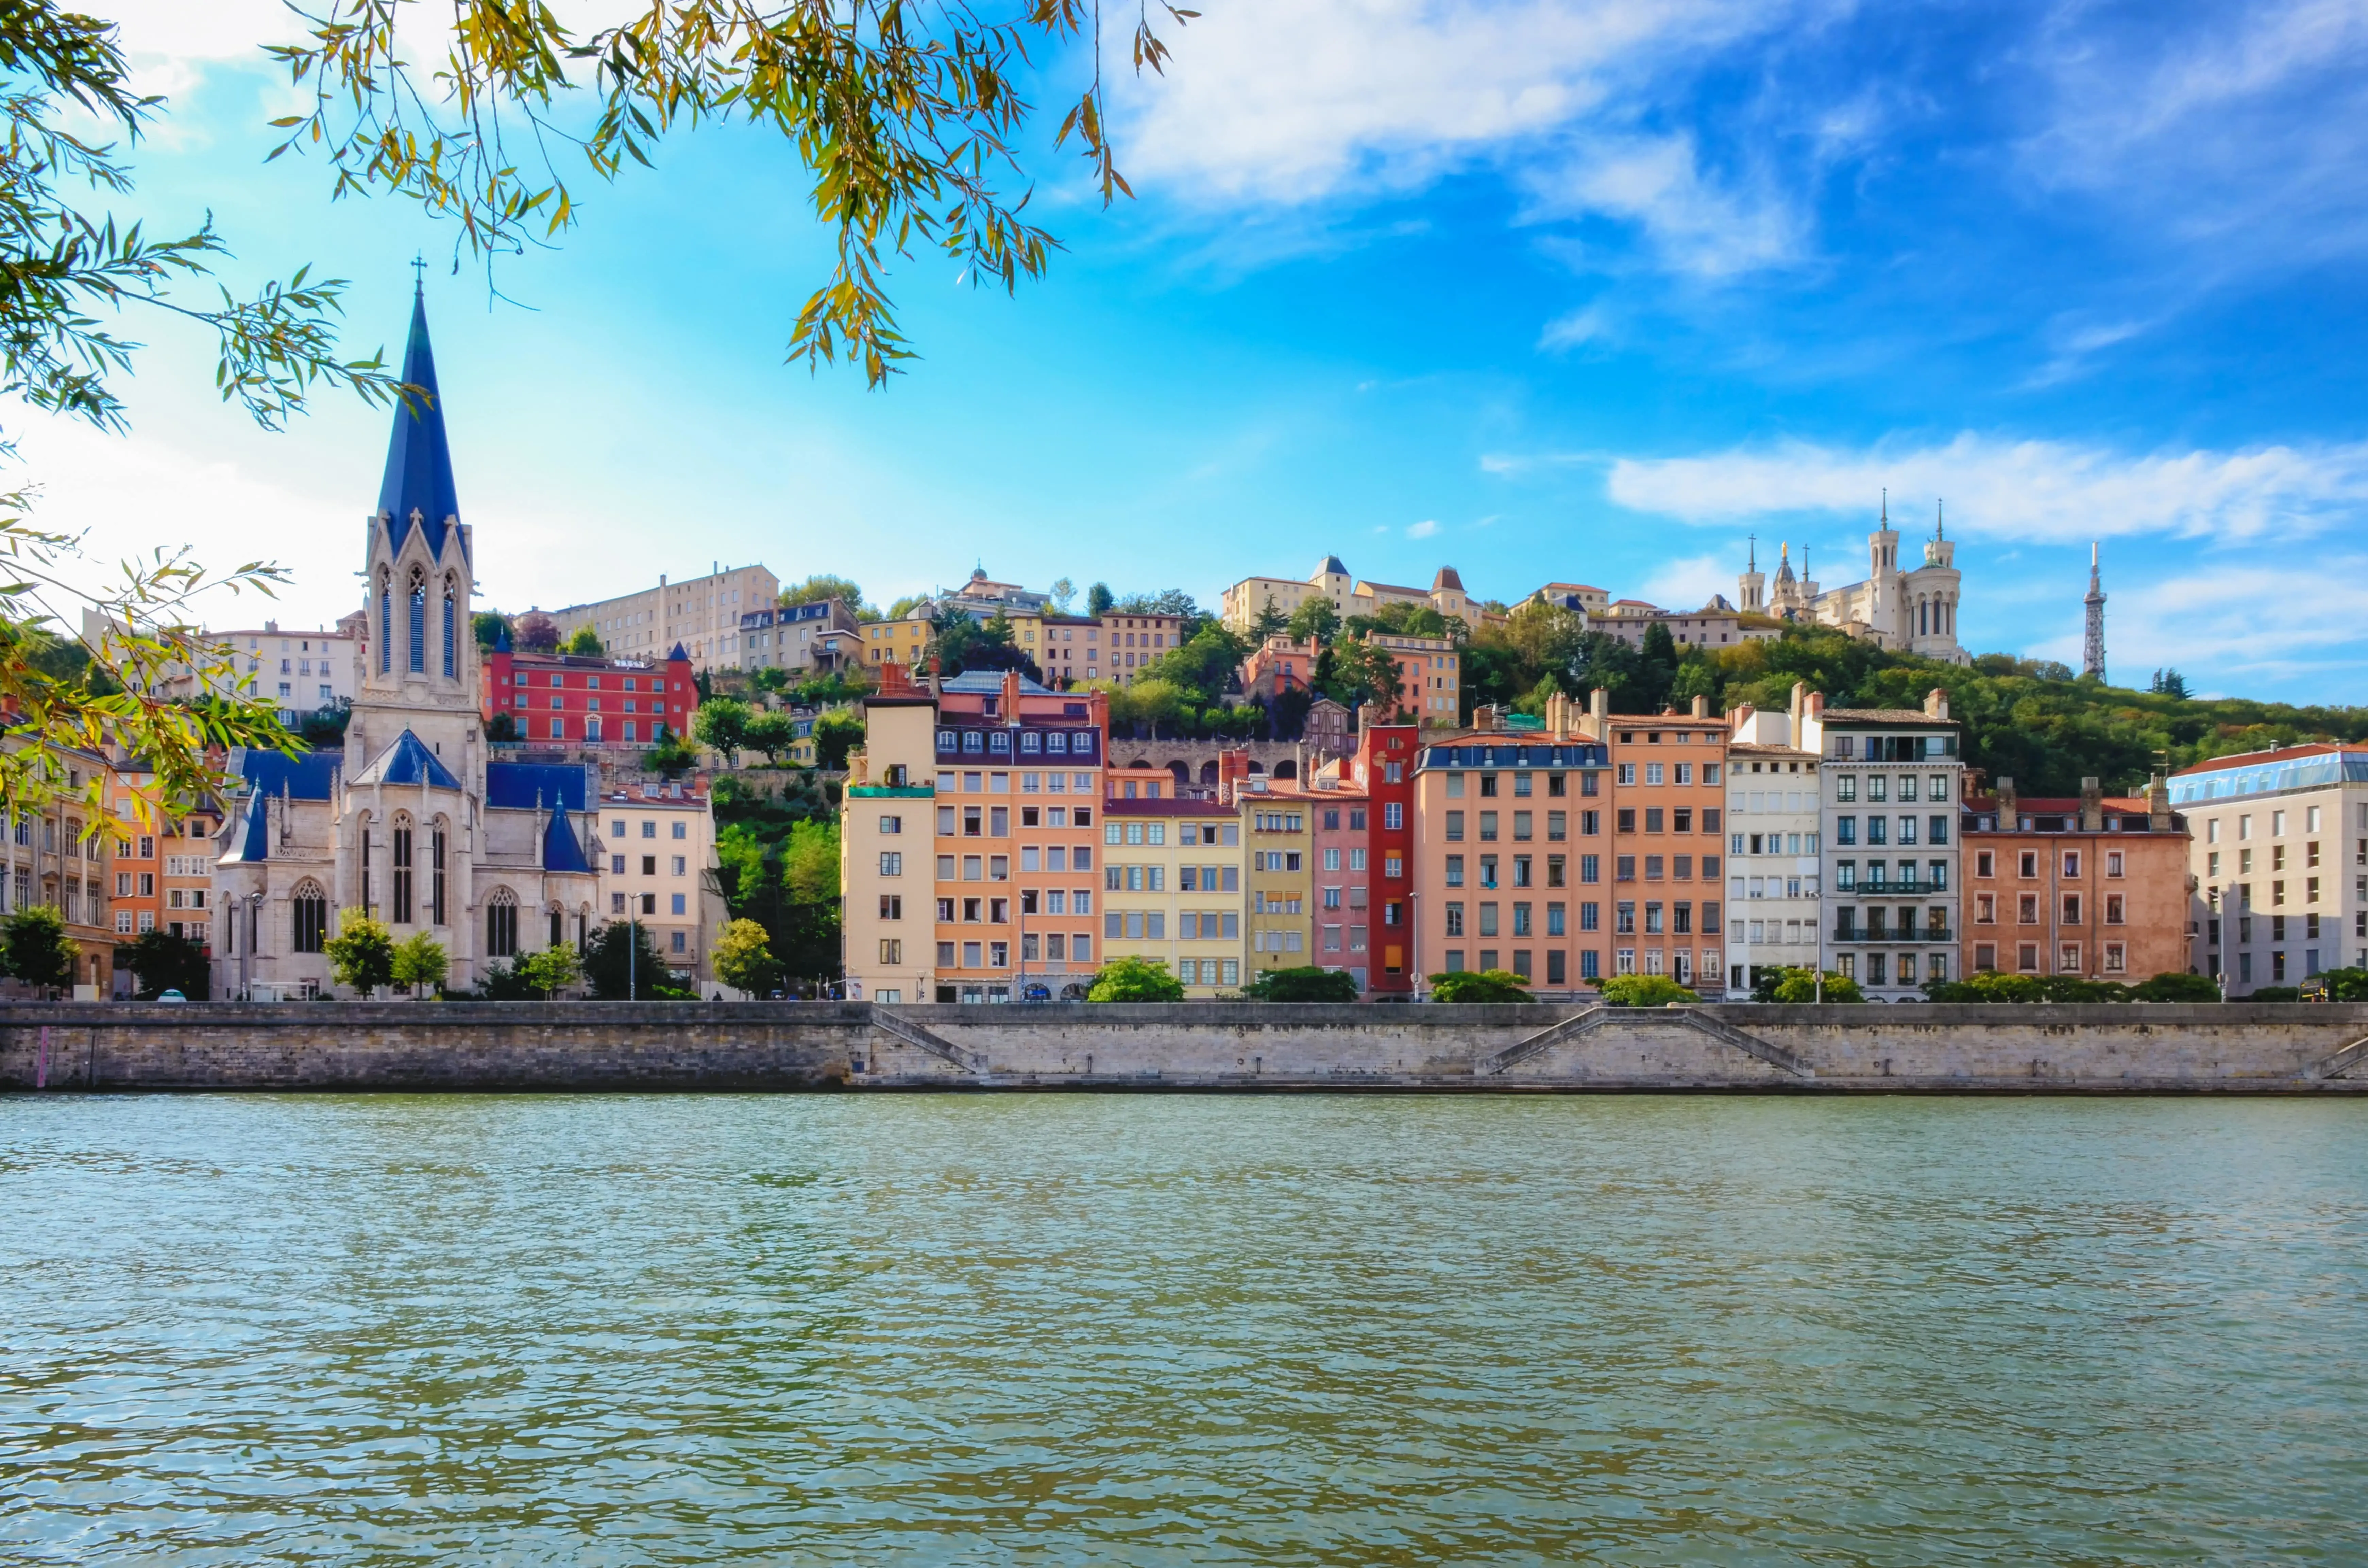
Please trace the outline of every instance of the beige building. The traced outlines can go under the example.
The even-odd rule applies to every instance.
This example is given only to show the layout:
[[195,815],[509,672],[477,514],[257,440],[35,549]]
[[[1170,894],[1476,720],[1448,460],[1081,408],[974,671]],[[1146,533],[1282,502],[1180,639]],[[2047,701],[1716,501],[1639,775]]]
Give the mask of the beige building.
[[780,593],[778,578],[761,564],[727,569],[719,566],[708,575],[675,583],[662,574],[655,587],[600,601],[546,612],[558,627],[563,643],[579,629],[589,625],[609,654],[661,660],[678,641],[688,652],[695,671],[741,665],[740,617],[750,611],[772,607]]
[[1103,821],[1103,960],[1137,957],[1160,964],[1182,982],[1189,996],[1206,997],[1238,988],[1245,978],[1245,866],[1240,816],[1212,791],[1178,794],[1177,780],[1164,769],[1110,769]]
[[111,994],[115,937],[109,900],[110,857],[117,839],[113,824],[72,796],[88,787],[95,777],[103,780],[103,793],[116,792],[104,785],[109,765],[96,754],[70,750],[61,756],[63,795],[32,811],[0,819],[6,829],[6,859],[0,862],[0,913],[45,904],[58,909],[80,953],[75,964],[74,998],[96,1001]]
[[1827,590],[1808,575],[1807,551],[1796,576],[1786,544],[1780,544],[1780,564],[1772,585],[1756,566],[1756,548],[1738,581],[1742,613],[1830,626],[1879,645],[1964,665],[1972,661],[1956,638],[1963,577],[1953,562],[1954,542],[1948,540],[1937,516],[1935,534],[1922,544],[1920,563],[1904,567],[1900,564],[1900,534],[1889,525],[1886,502],[1877,529],[1868,535],[1868,576],[1862,581]]
[[692,984],[705,995],[714,993],[712,945],[728,917],[716,867],[714,825],[709,792],[694,784],[647,780],[612,785],[594,801],[600,911],[607,921],[637,920],[649,930],[677,984]]
[[909,687],[867,699],[865,749],[850,757],[851,774],[840,809],[844,970],[849,998],[893,1004],[933,1001],[933,824],[936,801],[933,740],[936,709],[927,695]]
[[865,623],[860,629],[864,663],[875,669],[885,663],[896,663],[910,671],[919,671],[934,631],[932,623],[926,616],[912,616],[898,619]]
[[[251,697],[274,706],[284,722],[293,727],[305,714],[351,702],[358,694],[360,676],[359,649],[364,619],[359,613],[343,619],[336,628],[284,628],[275,620],[257,628],[202,632],[203,659],[220,662],[223,667],[203,681],[187,665],[169,666],[156,684],[158,696],[180,698],[206,695]],[[98,650],[118,623],[87,608],[82,614],[81,636],[85,645]]]
[[2188,870],[2195,892],[2189,921],[2195,969],[2206,975],[2224,975],[2226,994],[2241,997],[2262,986],[2297,985],[2330,968],[2368,966],[2368,747],[2314,743],[2212,759],[2182,770],[2169,779],[2168,803],[2183,814],[2189,833]]
[[1224,592],[1221,613],[1224,625],[1238,634],[1247,634],[1268,607],[1287,617],[1311,598],[1325,597],[1343,619],[1355,615],[1372,616],[1387,605],[1397,603],[1426,605],[1473,626],[1480,618],[1453,567],[1440,567],[1429,590],[1354,579],[1337,555],[1327,556],[1305,581],[1261,577],[1245,578]]

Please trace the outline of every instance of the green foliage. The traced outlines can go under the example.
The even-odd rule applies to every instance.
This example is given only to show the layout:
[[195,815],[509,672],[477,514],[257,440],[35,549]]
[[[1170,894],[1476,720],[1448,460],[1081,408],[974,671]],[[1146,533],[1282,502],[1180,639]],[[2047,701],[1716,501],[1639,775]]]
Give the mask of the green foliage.
[[1291,617],[1279,608],[1272,598],[1269,597],[1253,618],[1247,639],[1252,647],[1262,645],[1269,638],[1285,633]]
[[1328,647],[1341,630],[1341,618],[1330,601],[1319,596],[1304,600],[1292,614],[1285,625],[1285,634],[1299,642]]
[[812,905],[835,903],[840,895],[840,832],[836,821],[801,822],[791,826],[781,858],[781,880],[784,890],[793,902]]
[[723,755],[728,765],[736,760],[737,753],[748,745],[747,728],[755,711],[748,704],[731,698],[715,698],[700,704],[692,723],[692,736],[701,744]]
[[1064,575],[1052,582],[1048,591],[1055,609],[1059,614],[1067,615],[1077,592],[1074,582]]
[[780,968],[776,984],[790,981],[826,984],[840,975],[839,830],[830,794],[808,775],[798,774],[776,795],[757,795],[734,788],[717,790],[718,861],[726,905],[735,921],[753,921],[767,934],[768,950]]
[[[740,745],[762,753],[768,766],[780,767],[797,740],[795,717],[787,711],[754,710],[749,711],[740,729]],[[702,716],[713,703],[701,707]]]
[[1096,582],[1087,591],[1086,611],[1087,617],[1097,618],[1110,613],[1115,601],[1114,597],[1106,583]]
[[1467,629],[1460,618],[1449,618],[1430,605],[1398,600],[1381,607],[1372,616],[1350,615],[1343,624],[1343,631],[1352,636],[1378,631],[1399,635],[1462,639]]
[[594,629],[588,625],[578,628],[565,642],[561,651],[569,655],[598,657],[604,653],[603,644]]
[[862,744],[866,731],[860,711],[852,708],[823,713],[815,720],[813,733],[816,750],[816,767],[825,771],[837,772],[846,770],[849,753]]
[[[2219,1002],[2222,998],[2218,986],[2207,976],[2167,971],[2132,988],[2132,1000],[2155,1003],[2194,1003]],[[2351,970],[2329,971],[2329,979],[2338,974],[2362,977],[2355,994],[2334,994],[2330,986],[2332,1000],[2368,1000],[2368,971]]]
[[[337,705],[314,710],[305,716],[300,727],[300,736],[305,747],[314,750],[335,749],[342,745],[351,715],[350,705],[340,701]],[[507,712],[497,717],[507,717]]]
[[558,991],[575,983],[582,971],[578,955],[573,947],[562,943],[530,955],[519,961],[518,967],[529,983],[547,999],[554,997]]
[[587,936],[581,961],[582,973],[595,998],[602,1000],[662,1000],[690,994],[678,989],[650,928],[640,922],[629,919],[607,921]]
[[1154,662],[1147,671],[1138,672],[1137,682],[1148,679],[1166,682],[1178,692],[1182,699],[1202,709],[1221,702],[1231,678],[1249,652],[1249,646],[1214,621],[1205,622],[1191,637]]
[[1599,988],[1603,1001],[1610,1006],[1655,1007],[1699,1003],[1701,999],[1696,993],[1666,975],[1628,974],[1613,976],[1601,981]]
[[358,907],[348,906],[341,912],[338,935],[327,939],[324,949],[336,981],[366,997],[393,982],[394,945],[387,926],[367,915]]
[[860,619],[877,619],[877,612],[865,604],[860,587],[850,579],[827,574],[810,575],[803,583],[782,588],[777,602],[783,608],[837,599]]
[[420,930],[393,949],[391,959],[390,979],[393,983],[411,987],[416,995],[423,986],[440,990],[449,971],[450,959],[445,949],[427,930]]
[[776,693],[786,689],[793,683],[794,672],[785,667],[777,665],[764,665],[755,669],[749,678],[749,683],[758,693]]
[[1326,653],[1326,665],[1317,681],[1324,693],[1354,711],[1360,704],[1371,703],[1377,713],[1387,714],[1402,707],[1404,700],[1396,661],[1386,649],[1362,640],[1338,642]]
[[30,986],[63,989],[74,984],[80,947],[67,934],[62,914],[52,905],[20,906],[0,921],[0,958],[10,976]]
[[781,966],[772,954],[768,936],[762,925],[748,919],[734,919],[727,923],[717,940],[712,959],[717,977],[724,983],[757,997],[767,997],[783,978]]
[[1755,999],[1785,1005],[1810,1005],[1821,1000],[1828,1005],[1864,1004],[1864,994],[1854,979],[1832,971],[1824,971],[1820,989],[1818,971],[1806,968],[1788,968],[1763,972],[1764,995],[1755,991]]
[[1920,988],[1929,1000],[1941,1003],[1997,1004],[2036,1004],[2045,999],[2042,986],[2036,977],[1989,971],[1978,971],[1958,982],[1928,982]]
[[488,964],[472,994],[474,999],[493,1001],[537,1000],[539,990],[521,970],[519,962],[496,960]]
[[1429,975],[1433,1001],[1452,1004],[1529,1002],[1533,999],[1520,978],[1499,968],[1484,971],[1458,971]]
[[2243,1000],[2257,1002],[2294,1002],[2300,1000],[2300,989],[2296,985],[2260,987],[2248,994]]
[[137,999],[154,1001],[166,989],[178,990],[187,1000],[207,1000],[210,994],[210,964],[204,944],[199,939],[160,929],[142,933],[115,949],[116,967],[136,975],[139,981]]
[[886,611],[884,619],[891,620],[902,620],[909,619],[916,612],[932,602],[928,595],[907,595],[895,599]]
[[1258,974],[1244,989],[1244,996],[1258,1001],[1304,1003],[1355,1003],[1360,994],[1353,976],[1345,971],[1311,967],[1271,970]]
[[503,632],[509,628],[507,619],[497,611],[487,610],[476,612],[472,616],[472,628],[475,642],[481,652],[489,653],[495,649]]
[[642,765],[644,770],[657,773],[667,778],[677,778],[696,768],[699,762],[698,752],[670,732],[662,733],[655,747],[643,755]]
[[1184,985],[1161,962],[1127,956],[1109,962],[1099,973],[1087,995],[1087,1002],[1103,1003],[1183,1001],[1186,995]]
[[498,743],[510,743],[518,741],[520,737],[517,722],[508,710],[495,712],[485,723],[484,729],[487,740]]

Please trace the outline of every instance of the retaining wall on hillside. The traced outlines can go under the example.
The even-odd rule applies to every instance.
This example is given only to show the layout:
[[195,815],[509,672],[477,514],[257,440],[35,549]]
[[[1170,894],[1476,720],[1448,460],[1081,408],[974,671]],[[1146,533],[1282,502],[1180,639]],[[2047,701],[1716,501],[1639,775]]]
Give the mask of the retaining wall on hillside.
[[1547,1091],[1698,1089],[1794,1092],[2352,1092],[2368,1089],[2368,1005],[1761,1007],[1733,1006],[1648,1010],[1594,1007],[1213,1004],[1026,1006],[834,1004],[417,1003],[245,1005],[23,1005],[0,1006],[0,1087],[18,1089],[997,1089],[1001,1088]]

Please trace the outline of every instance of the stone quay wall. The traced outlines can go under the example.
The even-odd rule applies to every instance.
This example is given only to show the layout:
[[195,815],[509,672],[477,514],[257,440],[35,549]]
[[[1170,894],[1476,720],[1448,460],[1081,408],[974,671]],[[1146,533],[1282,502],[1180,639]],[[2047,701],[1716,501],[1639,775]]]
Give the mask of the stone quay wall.
[[2368,1090],[2368,1005],[1792,1007],[1714,1006],[1655,1010],[1538,1005],[1488,1006],[1217,1004],[875,1006],[860,1003],[393,1003],[0,1005],[0,1090],[981,1090],[1065,1087],[1099,1090],[1661,1091],[2056,1093],[2160,1092],[2349,1093]]

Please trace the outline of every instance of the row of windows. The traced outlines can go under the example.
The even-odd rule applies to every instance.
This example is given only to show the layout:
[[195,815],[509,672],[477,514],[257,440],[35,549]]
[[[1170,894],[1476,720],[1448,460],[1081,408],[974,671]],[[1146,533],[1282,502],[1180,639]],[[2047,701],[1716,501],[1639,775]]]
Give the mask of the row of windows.
[[1865,861],[1862,878],[1859,861],[1844,858],[1834,863],[1834,884],[1838,892],[1946,892],[1949,885],[1948,861],[1934,860],[1925,863],[1919,881],[1918,862],[1902,858],[1894,869],[1888,861],[1875,860]]
[[[1107,820],[1104,824],[1105,845],[1159,846],[1166,845],[1167,823],[1134,821],[1122,823]],[[1185,846],[1238,845],[1240,829],[1235,822],[1216,823],[1183,823],[1176,824],[1178,831],[1177,843]]]
[[[1877,952],[1865,954],[1845,953],[1836,956],[1836,969],[1846,977],[1860,980],[1869,987],[1887,987],[1895,983],[1891,977],[1896,969],[1897,986],[1913,986],[1918,984],[1919,969],[1924,981],[1946,982],[1951,965],[1948,955],[1938,953],[1919,955],[1912,953],[1888,954]],[[1865,960],[1861,974],[1861,956]]]
[[1834,937],[1842,941],[1921,940],[1937,942],[1954,939],[1947,926],[1945,909],[1933,908],[1922,912],[1923,925],[1919,934],[1918,926],[1918,910],[1911,906],[1898,909],[1896,928],[1891,923],[1889,910],[1880,904],[1864,908],[1865,924],[1862,928],[1859,923],[1860,908],[1845,905],[1835,910]]
[[[1444,795],[1451,799],[1465,798],[1467,778],[1476,780],[1476,793],[1481,799],[1499,796],[1500,775],[1493,772],[1467,774],[1459,770],[1445,773]],[[1516,798],[1530,797],[1534,793],[1534,775],[1529,772],[1511,773],[1511,795]],[[1545,774],[1547,797],[1557,798],[1567,796],[1567,775],[1560,771]],[[1579,795],[1592,798],[1600,793],[1600,775],[1591,772],[1579,774]],[[1387,781],[1397,782],[1394,771]]]
[[[1699,766],[1689,763],[1673,764],[1647,763],[1642,765],[1644,784],[1647,787],[1695,785],[1698,770],[1702,786],[1717,787],[1721,781],[1722,766],[1717,763],[1704,763]],[[1634,787],[1637,784],[1639,764],[1622,761],[1615,767],[1615,782],[1621,787]],[[1583,789],[1582,793],[1594,793],[1591,790]],[[1593,783],[1590,775],[1586,781]]]
[[1816,856],[1819,851],[1819,835],[1814,832],[1803,833],[1734,834],[1731,837],[1730,851],[1734,856]]
[[[1443,813],[1443,837],[1448,842],[1461,842],[1466,838],[1466,812],[1452,809]],[[1500,838],[1500,813],[1493,809],[1477,812],[1477,838],[1484,843]],[[1531,841],[1535,835],[1535,812],[1515,810],[1511,814],[1513,841]],[[1558,810],[1546,812],[1546,840],[1564,841],[1569,836],[1569,812]],[[1586,809],[1578,812],[1580,836],[1592,836],[1600,835],[1600,812]],[[1648,812],[1654,833],[1662,832],[1663,812],[1656,807]],[[1691,811],[1680,811],[1676,813],[1681,824],[1678,831],[1691,832]],[[1626,831],[1634,832],[1634,811],[1622,813],[1628,824]]]
[[[2237,874],[2249,874],[2255,870],[2255,851],[2249,847],[2237,850]],[[2317,869],[2321,863],[2319,843],[2314,839],[2304,846],[2305,854],[2303,863],[2306,869]],[[2271,846],[2269,869],[2275,871],[2286,869],[2288,862],[2286,846]],[[2221,873],[2222,851],[2213,850],[2206,854],[2206,875],[2216,879]],[[2360,863],[2368,865],[2368,841],[2362,841],[2362,853]]]
[[[2080,893],[2065,893],[2060,896],[2059,915],[2062,925],[2080,925],[2084,918],[2084,900]],[[2016,900],[2018,924],[2033,925],[2041,922],[2041,895],[2021,893]],[[1994,924],[1997,920],[1998,894],[1983,893],[1975,895],[1975,921],[1978,924]],[[2104,924],[2124,925],[2126,906],[2123,894],[2107,894],[2102,901]]]
[[[609,821],[609,837],[623,838],[628,836],[629,824],[623,818],[611,817]],[[656,819],[641,819],[639,836],[643,839],[653,839],[658,837]],[[670,838],[679,841],[688,838],[688,823],[682,819],[670,822]]]
[[[2056,951],[2056,972],[2066,974],[2084,973],[2081,943],[2060,943]],[[2016,969],[2022,973],[2040,973],[2042,944],[2022,942],[2015,949]],[[2105,943],[2101,949],[2101,971],[2120,974],[2127,970],[2126,949],[2123,943]],[[1978,971],[1996,971],[1998,967],[1998,949],[1993,944],[1977,944],[1975,949],[1975,968]]]
[[[653,855],[640,856],[640,874],[643,876],[655,876],[658,874],[657,869],[659,857]],[[623,855],[614,855],[609,858],[611,875],[625,875],[630,858]],[[687,875],[688,857],[678,855],[670,857],[671,875],[678,877]]]
[[[2315,913],[2301,916],[2273,915],[2268,917],[2268,941],[2283,942],[2288,939],[2289,929],[2299,928],[2306,939],[2316,941],[2322,936],[2322,917]],[[2237,917],[2238,945],[2249,944],[2255,940],[2255,922],[2250,915]],[[2221,945],[2222,921],[2214,918],[2207,921],[2207,946],[2215,949]],[[2368,937],[2368,910],[2354,914],[2354,936]],[[2340,925],[2340,918],[2327,921],[2326,928],[2330,936]],[[2290,927],[2289,919],[2295,921],[2295,926]]]
[[[1547,951],[1544,982],[1549,986],[1568,984],[1567,954],[1560,949]],[[1588,982],[1600,978],[1600,955],[1596,949],[1581,949],[1577,954],[1579,978]],[[1524,981],[1534,979],[1533,954],[1528,949],[1515,949],[1510,956],[1510,971]],[[1443,969],[1448,972],[1466,971],[1466,949],[1450,949],[1444,950]],[[1504,967],[1497,949],[1477,949],[1478,967],[1485,971]],[[1662,972],[1662,955],[1656,951],[1650,955],[1653,973]],[[1633,972],[1634,951],[1627,953],[1631,967],[1622,972]],[[1681,978],[1690,971],[1680,970]]]
[[[2321,831],[2324,819],[2322,807],[2314,805],[2302,808],[2298,814],[2283,808],[2268,812],[2270,837],[2282,836],[2290,832],[2290,824],[2299,815],[2301,831],[2314,834]],[[2235,837],[2240,841],[2253,837],[2254,813],[2244,812],[2235,815]],[[2224,818],[2214,816],[2204,822],[2204,841],[2209,844],[2221,842]],[[2368,802],[2360,807],[2361,829],[2368,832]]]
[[[946,806],[937,808],[937,831],[941,836],[1010,837],[1012,807]],[[1019,808],[1020,827],[1090,827],[1093,824],[1093,807],[1042,808],[1030,806]],[[883,833],[901,833],[901,817],[882,818]]]
[[937,732],[937,750],[940,755],[1061,756],[1089,757],[1097,755],[1098,733],[1092,730],[1068,731],[948,729]]
[[[1909,813],[1896,816],[1896,839],[1892,836],[1893,817],[1871,814],[1865,818],[1865,843],[1873,846],[1895,842],[1901,846],[1917,845],[1919,818]],[[1838,846],[1859,844],[1860,819],[1855,814],[1840,814],[1835,818],[1834,836]],[[1949,843],[1949,814],[1936,813],[1923,819],[1926,843],[1936,846]]]
[[[1238,939],[1241,915],[1237,911],[1183,911],[1177,914],[1177,940],[1186,941]],[[1108,911],[1103,917],[1105,940],[1167,940],[1167,912],[1156,911]]]
[[[1881,803],[1892,798],[1892,777],[1885,775],[1868,775],[1865,780],[1865,798],[1869,802]],[[1950,798],[1949,775],[1934,774],[1925,777],[1921,790],[1922,799],[1931,801],[1944,801]],[[1859,776],[1845,773],[1835,775],[1836,800],[1846,804],[1859,799]],[[1896,800],[1901,803],[1917,802],[1919,797],[1919,775],[1897,775]]]
[[[1094,939],[1090,932],[1025,934],[1020,937],[1022,962],[1045,961],[1091,963]],[[1007,940],[936,943],[938,968],[942,969],[1000,970],[1010,968],[1010,943]],[[891,937],[881,942],[881,962],[888,966],[903,963],[903,943]]]

